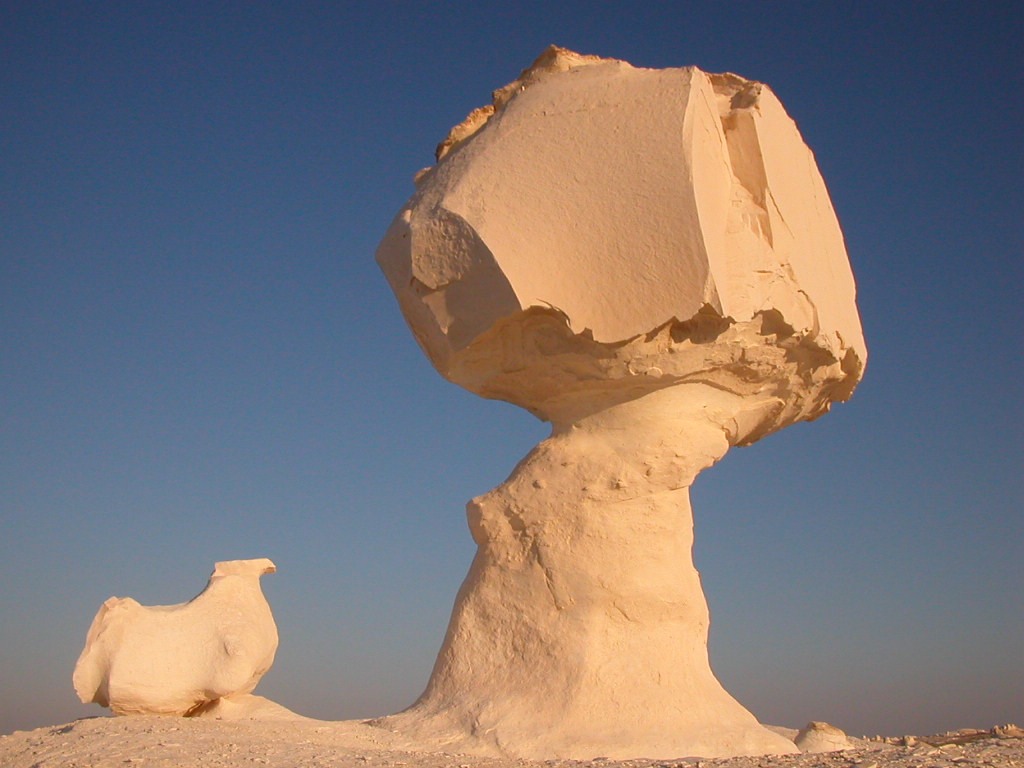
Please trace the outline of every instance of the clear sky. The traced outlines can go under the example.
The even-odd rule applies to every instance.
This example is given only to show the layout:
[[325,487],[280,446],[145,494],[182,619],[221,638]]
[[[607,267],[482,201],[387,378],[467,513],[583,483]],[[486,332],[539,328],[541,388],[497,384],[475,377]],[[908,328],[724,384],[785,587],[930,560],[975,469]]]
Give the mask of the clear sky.
[[731,452],[694,486],[696,554],[712,612],[711,659],[725,686],[764,722],[795,727],[825,719],[853,733],[909,733],[1024,720],[1024,525],[1022,518],[1022,223],[1023,27],[1019,2],[446,2],[8,2],[0,13],[0,733],[102,712],[77,703],[70,676],[96,608],[112,593],[155,605],[186,601],[203,587],[215,560],[271,556],[280,571],[262,580],[282,634],[277,662],[257,691],[303,714],[330,719],[379,715],[411,704],[425,683],[473,550],[463,504],[501,481],[547,428],[520,408],[478,398],[442,380],[417,348],[372,257],[377,243],[446,132],[552,43],[649,67],[694,65],[769,82],[816,153],[846,235],[870,354],[866,378],[852,400],[825,417]]

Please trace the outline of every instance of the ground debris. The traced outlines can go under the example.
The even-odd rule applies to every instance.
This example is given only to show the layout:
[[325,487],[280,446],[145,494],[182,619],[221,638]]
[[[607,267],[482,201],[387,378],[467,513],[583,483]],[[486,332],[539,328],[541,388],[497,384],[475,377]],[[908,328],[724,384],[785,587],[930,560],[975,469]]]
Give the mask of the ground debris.
[[6,768],[124,768],[138,764],[150,768],[179,768],[184,765],[200,765],[215,768],[250,768],[263,765],[273,768],[521,768],[1024,768],[1024,730],[1011,724],[985,730],[965,729],[927,736],[866,739],[852,739],[855,748],[834,752],[714,759],[700,758],[612,760],[603,758],[590,761],[552,760],[541,762],[402,750],[392,743],[381,742],[382,734],[354,721],[339,723],[283,723],[144,717],[88,718],[64,725],[0,736],[0,765]]

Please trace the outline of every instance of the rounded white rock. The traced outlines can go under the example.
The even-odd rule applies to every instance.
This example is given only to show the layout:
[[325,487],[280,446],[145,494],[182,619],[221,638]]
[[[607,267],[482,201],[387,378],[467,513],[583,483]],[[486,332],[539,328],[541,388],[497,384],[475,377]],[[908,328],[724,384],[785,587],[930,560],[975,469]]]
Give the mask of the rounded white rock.
[[271,610],[260,588],[259,577],[277,570],[268,558],[218,562],[203,592],[187,603],[168,606],[144,606],[131,598],[110,597],[101,607],[93,621],[73,675],[73,685],[83,703],[94,702],[110,708],[115,714],[191,715],[225,697],[250,693],[272,664],[278,644],[278,634]]
[[852,749],[853,745],[849,740],[845,732],[840,729],[825,722],[812,721],[799,731],[794,740],[801,753],[820,753]]

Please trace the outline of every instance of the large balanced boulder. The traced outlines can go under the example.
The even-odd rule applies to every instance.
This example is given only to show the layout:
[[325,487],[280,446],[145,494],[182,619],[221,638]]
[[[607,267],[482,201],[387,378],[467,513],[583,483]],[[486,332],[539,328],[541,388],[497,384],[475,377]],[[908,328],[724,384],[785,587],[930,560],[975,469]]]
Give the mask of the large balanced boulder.
[[[496,92],[493,105],[476,111],[441,144],[439,164],[419,174],[416,194],[397,215],[376,255],[418,340],[442,374],[480,394],[508,399],[550,417],[567,392],[592,383],[587,371],[550,385],[509,381],[553,374],[551,349],[540,353],[516,343],[531,308],[556,313],[569,331],[604,345],[616,345],[657,331],[668,323],[715,315],[727,325],[750,323],[760,316],[830,355],[839,367],[822,391],[801,399],[807,417],[851,393],[867,357],[854,297],[855,287],[838,223],[813,156],[770,88],[731,74],[709,74],[692,67],[654,71],[551,47],[515,82]],[[658,387],[681,374],[662,369]]]

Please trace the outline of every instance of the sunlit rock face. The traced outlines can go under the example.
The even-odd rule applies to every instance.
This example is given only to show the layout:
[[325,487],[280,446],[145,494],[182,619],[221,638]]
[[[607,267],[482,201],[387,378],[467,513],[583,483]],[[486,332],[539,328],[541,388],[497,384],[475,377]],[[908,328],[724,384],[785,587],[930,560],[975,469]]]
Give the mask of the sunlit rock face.
[[853,746],[844,732],[838,728],[827,723],[818,721],[812,721],[799,731],[794,741],[800,751],[806,753],[817,753],[839,751],[852,749]]
[[110,707],[115,714],[195,715],[223,699],[248,695],[272,664],[278,643],[277,627],[259,584],[260,576],[276,571],[273,562],[263,559],[218,562],[205,590],[187,603],[169,606],[143,606],[133,599],[112,597],[102,605],[92,624],[83,651],[74,669],[73,684],[82,702]]
[[716,681],[707,660],[708,611],[691,557],[692,529],[688,490],[698,472],[720,459],[731,445],[747,444],[794,422],[816,418],[854,391],[866,359],[852,277],[839,226],[811,153],[773,93],[763,84],[688,68],[653,70],[551,48],[483,108],[475,111],[438,147],[438,164],[417,175],[417,192],[395,218],[376,255],[420,344],[442,375],[474,392],[518,404],[553,424],[552,435],[525,458],[503,485],[469,503],[467,516],[479,551],[461,591],[429,687],[412,708],[380,721],[386,727],[456,750],[537,758],[717,756],[794,751],[793,743],[763,728]]
[[[727,326],[768,321],[767,336],[793,335],[832,358],[839,367],[822,381],[823,395],[801,404],[801,416],[818,415],[830,401],[850,394],[867,358],[854,298],[855,289],[839,226],[811,152],[769,87],[730,74],[714,75],[692,68],[652,70],[551,48],[516,81],[495,93],[495,106],[475,111],[440,147],[441,162],[420,174],[416,194],[395,218],[377,256],[420,343],[443,375],[483,395],[511,400],[549,419],[558,413],[557,400],[594,380],[590,370],[576,371],[576,354],[592,359],[592,351],[537,349],[517,336],[535,326],[519,314],[545,309],[581,344],[593,341],[610,354],[620,345],[700,317],[719,316]],[[691,365],[656,367],[644,348],[644,382],[654,389],[692,374]],[[567,369],[565,377],[545,388],[535,379],[558,374],[554,369]],[[626,372],[631,388],[638,373]]]

